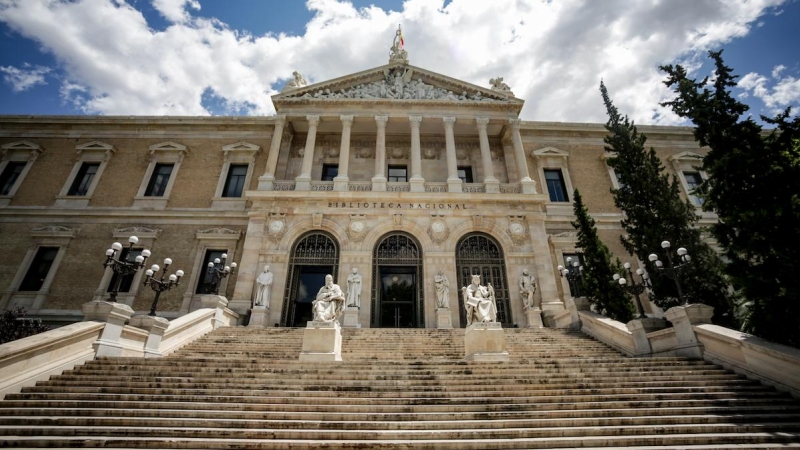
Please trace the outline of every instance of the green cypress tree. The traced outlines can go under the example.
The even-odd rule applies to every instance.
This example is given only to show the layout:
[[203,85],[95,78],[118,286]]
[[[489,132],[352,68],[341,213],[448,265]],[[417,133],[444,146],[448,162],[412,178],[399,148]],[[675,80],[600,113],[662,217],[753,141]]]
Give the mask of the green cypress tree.
[[579,190],[575,189],[573,195],[574,199],[573,208],[576,220],[570,223],[577,230],[578,238],[577,247],[582,248],[584,265],[583,280],[583,290],[596,311],[613,319],[626,323],[633,318],[634,308],[629,296],[612,278],[615,273],[625,273],[619,260],[611,261],[611,254],[607,247],[598,237],[594,219],[589,214],[583,202]]
[[730,92],[738,77],[725,65],[720,52],[708,52],[716,67],[715,77],[710,84],[708,78],[698,81],[687,77],[687,71],[681,66],[665,66],[661,68],[667,75],[666,85],[674,90],[676,99],[662,104],[695,124],[695,139],[710,150],[704,159],[702,168],[711,176],[706,188],[704,208],[717,214],[720,221],[712,227],[713,234],[723,248],[729,263],[725,269],[746,300],[745,330],[770,340],[800,347],[800,247],[797,243],[800,235],[800,117],[790,118],[790,108],[772,118],[761,118],[775,129],[767,133],[750,118],[741,118],[749,107],[738,101]]
[[728,288],[728,283],[722,272],[723,266],[721,259],[702,239],[701,232],[697,227],[698,217],[694,206],[686,199],[681,198],[679,184],[675,177],[666,173],[653,148],[646,150],[646,136],[639,133],[634,123],[626,116],[621,115],[610,99],[605,85],[601,82],[600,88],[609,119],[606,125],[609,134],[605,139],[607,151],[616,155],[608,161],[619,179],[620,189],[613,191],[615,204],[625,215],[621,224],[627,235],[620,239],[628,252],[644,262],[652,280],[655,303],[664,309],[680,304],[675,283],[658,270],[648,258],[649,254],[656,253],[664,263],[668,264],[661,246],[662,241],[669,241],[673,252],[680,247],[686,248],[692,260],[680,275],[684,299],[690,303],[703,303],[715,308],[714,322],[730,327],[736,321],[733,314],[734,302]]

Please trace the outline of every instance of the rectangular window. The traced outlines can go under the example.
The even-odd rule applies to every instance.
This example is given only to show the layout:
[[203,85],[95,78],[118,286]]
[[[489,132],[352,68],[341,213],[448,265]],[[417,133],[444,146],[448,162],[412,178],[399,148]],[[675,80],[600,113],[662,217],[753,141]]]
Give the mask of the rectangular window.
[[321,181],[333,181],[334,178],[338,176],[338,164],[324,164],[322,168],[322,176]]
[[10,161],[6,166],[0,176],[0,195],[8,195],[28,162]]
[[388,168],[388,182],[407,182],[407,166],[401,165],[389,165]]
[[80,168],[69,190],[67,195],[74,196],[83,196],[87,195],[90,186],[99,168],[100,163],[82,163]]
[[458,178],[464,183],[473,183],[472,167],[468,166],[460,166],[457,168]]
[[548,191],[549,193],[551,202],[568,202],[569,200],[566,190],[566,186],[564,180],[563,175],[560,169],[544,169],[544,174]]
[[699,172],[683,172],[684,177],[686,181],[689,190],[688,194],[690,199],[695,205],[702,206],[703,200],[699,197],[692,194],[695,192],[699,192],[697,189],[701,187],[703,180]]
[[[565,268],[569,268],[571,273],[575,268],[572,264],[578,262],[579,266],[583,266],[584,262],[583,259],[583,255],[579,253],[577,254],[568,254],[564,253],[563,256],[563,264]],[[574,297],[577,293],[573,291],[573,284],[569,283],[570,294]],[[570,258],[569,263],[566,259]]]
[[21,291],[39,291],[44,283],[47,276],[59,250],[59,247],[40,247],[37,251],[35,256],[18,290]]
[[208,266],[209,262],[213,262],[215,258],[221,258],[222,254],[228,252],[225,250],[211,250],[207,250],[204,258],[202,267],[200,268],[201,272],[198,277],[198,283],[196,289],[196,294],[213,294],[213,291],[210,286],[213,281],[213,276],[208,270]]
[[[123,248],[120,253],[119,261],[125,261],[127,256],[129,262],[134,262],[137,256],[141,255],[143,249],[134,249],[129,252],[129,248]],[[122,276],[122,277],[118,291],[120,293],[125,293],[130,292],[132,284],[135,274],[130,274]],[[114,272],[106,292],[111,292],[116,284],[119,275]]]
[[147,196],[157,196],[159,197],[164,195],[168,183],[174,166],[172,163],[168,164],[158,163],[160,164],[156,164],[144,195]]
[[241,197],[243,190],[246,176],[248,171],[249,165],[245,164],[230,164],[223,192],[221,197]]

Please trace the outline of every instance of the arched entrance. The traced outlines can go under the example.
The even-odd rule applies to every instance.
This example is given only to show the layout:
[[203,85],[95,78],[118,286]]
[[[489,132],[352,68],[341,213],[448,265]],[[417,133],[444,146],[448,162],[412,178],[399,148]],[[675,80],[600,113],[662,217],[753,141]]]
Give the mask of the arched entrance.
[[412,236],[401,232],[393,232],[379,239],[373,253],[373,271],[371,321],[371,327],[424,328],[423,266],[421,245]]
[[460,290],[462,286],[468,286],[472,281],[471,274],[481,274],[481,284],[491,283],[495,291],[498,315],[497,320],[505,326],[512,325],[511,311],[509,305],[509,291],[503,251],[499,244],[491,237],[482,233],[470,233],[458,241],[456,248],[456,265],[459,283],[457,288],[458,294],[459,312],[462,324],[466,324],[466,313],[464,307],[464,300]]
[[324,279],[327,274],[332,274],[335,281],[338,276],[339,252],[339,246],[335,239],[327,233],[320,231],[312,231],[300,237],[294,245],[290,254],[288,276],[284,298],[281,322],[281,326],[300,327],[305,326],[313,317],[311,304],[320,288],[324,285]]

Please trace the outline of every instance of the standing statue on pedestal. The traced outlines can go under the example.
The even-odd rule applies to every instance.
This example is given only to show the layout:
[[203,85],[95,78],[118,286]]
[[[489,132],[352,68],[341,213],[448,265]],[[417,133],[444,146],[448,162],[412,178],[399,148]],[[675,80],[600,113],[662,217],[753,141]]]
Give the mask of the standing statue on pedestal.
[[462,292],[466,311],[467,321],[467,326],[477,323],[496,322],[497,318],[497,313],[494,290],[490,283],[485,286],[480,286],[480,275],[474,274],[472,277],[472,284],[462,288]]
[[254,297],[254,306],[269,308],[270,304],[270,290],[275,276],[270,271],[270,266],[265,264],[264,271],[257,277],[256,282],[257,288]]
[[519,282],[520,294],[523,300],[524,306],[525,309],[534,308],[538,308],[541,306],[535,301],[534,297],[537,287],[534,276],[530,275],[527,269],[524,269],[521,276],[519,278]]
[[346,296],[347,300],[347,307],[353,307],[360,308],[360,298],[362,287],[362,275],[358,273],[358,269],[354,267],[351,274],[347,277],[347,286],[348,288]]
[[437,304],[436,309],[449,309],[449,282],[447,278],[440,269],[437,274],[434,278],[437,300]]
[[340,287],[336,284],[334,284],[332,275],[326,275],[325,280],[325,284],[319,291],[315,299],[312,303],[313,317],[313,321],[326,322],[334,322],[341,316],[344,308],[345,298]]

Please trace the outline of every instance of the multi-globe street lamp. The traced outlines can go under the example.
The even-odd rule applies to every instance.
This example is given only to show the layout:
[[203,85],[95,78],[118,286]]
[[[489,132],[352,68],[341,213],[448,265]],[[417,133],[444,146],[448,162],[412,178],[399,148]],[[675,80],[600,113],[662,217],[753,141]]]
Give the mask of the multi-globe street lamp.
[[658,254],[653,253],[647,258],[656,265],[656,269],[662,272],[669,278],[675,281],[677,289],[678,299],[683,305],[688,304],[688,299],[684,298],[680,277],[682,272],[687,268],[691,258],[686,249],[680,246],[676,252],[678,256],[679,260],[675,263],[669,250],[671,246],[670,242],[665,240],[661,243],[661,247],[665,250],[668,262],[668,266],[664,266],[663,262],[659,260]]
[[558,266],[558,270],[561,276],[567,279],[574,297],[581,297],[580,287],[582,280],[583,267],[580,265],[579,261],[572,261],[572,257],[567,257],[566,262],[567,266],[572,268],[566,268],[561,265]]
[[161,293],[169,290],[173,287],[178,286],[181,278],[184,274],[184,270],[177,270],[174,274],[170,274],[166,282],[165,279],[168,269],[168,268],[172,263],[172,261],[169,257],[164,260],[164,267],[160,279],[155,278],[160,268],[157,264],[152,265],[145,273],[146,277],[143,284],[149,287],[156,293],[151,307],[149,315],[154,316]]
[[619,283],[622,288],[630,292],[635,296],[637,308],[639,313],[639,320],[646,317],[640,296],[649,286],[649,275],[641,268],[637,269],[635,273],[641,278],[641,282],[637,283],[631,270],[631,264],[627,261],[623,266],[628,273],[628,277],[627,278],[615,273],[613,276],[613,280]]
[[138,237],[134,236],[130,236],[128,240],[129,244],[125,258],[115,259],[116,254],[124,249],[120,242],[114,242],[106,252],[106,260],[103,267],[110,267],[116,275],[116,280],[111,288],[109,299],[110,302],[115,302],[123,277],[134,274],[144,266],[146,260],[151,254],[150,250],[144,249],[141,254],[135,257],[133,262],[129,260],[134,246],[138,241]]
[[229,266],[225,264],[227,257],[227,253],[222,253],[221,258],[215,258],[213,262],[208,263],[207,273],[213,276],[205,292],[212,292],[216,295],[219,295],[219,285],[222,279],[226,278],[227,276],[235,271],[237,265],[234,261]]

